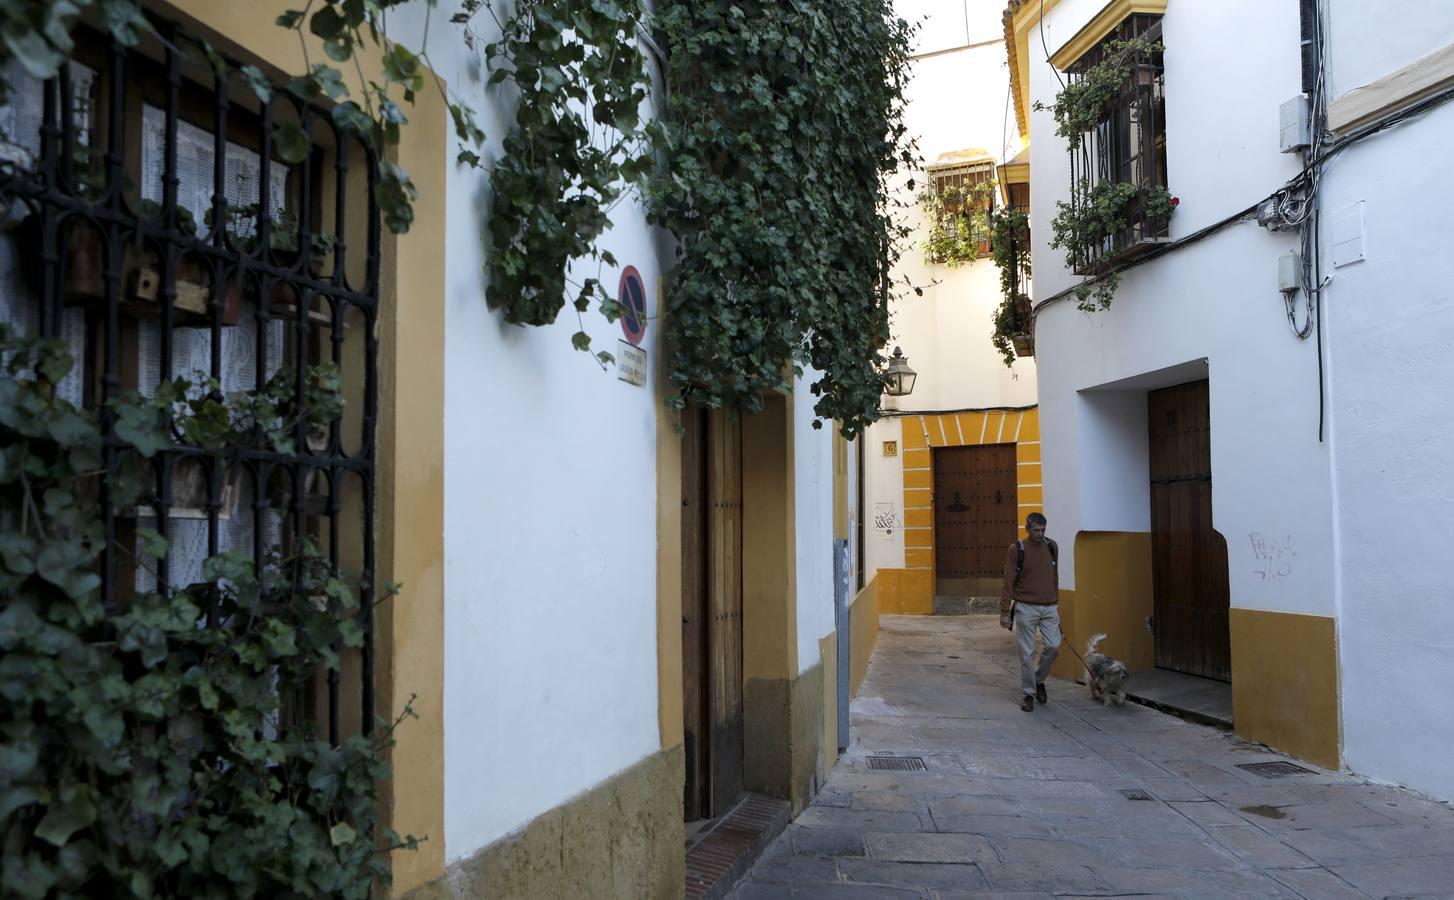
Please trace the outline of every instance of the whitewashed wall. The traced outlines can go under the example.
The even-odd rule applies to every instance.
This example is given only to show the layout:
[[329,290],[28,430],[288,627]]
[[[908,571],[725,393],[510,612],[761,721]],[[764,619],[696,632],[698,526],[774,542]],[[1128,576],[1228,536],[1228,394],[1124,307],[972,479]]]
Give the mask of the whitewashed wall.
[[797,637],[799,672],[806,671],[820,661],[818,640],[834,632],[833,535],[833,422],[822,422],[822,429],[814,429],[813,396],[809,386],[820,374],[809,368],[804,376],[794,379],[793,417],[795,473],[794,477],[796,533]]
[[[871,580],[879,568],[901,568],[905,565],[904,553],[903,512],[902,418],[886,418],[877,423],[867,432],[865,451],[865,581]],[[899,454],[890,458],[883,455],[884,441],[894,441]]]
[[[1073,534],[1081,530],[1149,530],[1145,437],[1145,391],[1203,377],[1210,377],[1214,526],[1227,539],[1232,606],[1327,615],[1335,613],[1328,445],[1318,443],[1317,347],[1292,337],[1277,286],[1277,256],[1294,247],[1294,238],[1241,224],[1125,274],[1111,310],[1087,315],[1067,300],[1042,309],[1036,324],[1046,513],[1065,541],[1064,586],[1074,587]],[[1172,4],[1165,17],[1169,187],[1182,201],[1172,222],[1172,238],[1184,236],[1255,202],[1297,172],[1299,159],[1278,151],[1277,107],[1300,89],[1297,10],[1240,0],[1215,9]],[[1048,248],[1054,203],[1068,193],[1069,165],[1049,111],[1032,113],[1032,211],[1037,303],[1075,283],[1060,253]],[[1046,39],[1053,53],[1100,7],[1089,0],[1063,0],[1046,17]],[[1032,39],[1031,100],[1050,104],[1061,85]],[[1230,46],[1257,66],[1231,63]],[[1266,547],[1281,549],[1270,567]],[[1250,17],[1262,25],[1246,29]]]
[[[1454,799],[1454,776],[1441,750],[1454,744],[1454,703],[1420,703],[1417,715],[1409,715],[1403,701],[1435,693],[1454,680],[1454,580],[1448,565],[1450,535],[1454,535],[1454,471],[1449,466],[1454,440],[1454,296],[1447,262],[1454,235],[1447,213],[1454,195],[1444,160],[1454,136],[1454,105],[1446,105],[1425,117],[1354,145],[1332,165],[1324,182],[1324,220],[1354,203],[1363,202],[1366,260],[1328,270],[1332,277],[1326,292],[1333,458],[1341,565],[1339,589],[1344,748],[1347,766],[1371,776]],[[1333,2],[1329,16],[1334,97],[1402,67],[1454,41],[1454,7],[1438,2],[1417,2],[1391,20],[1356,2]]]
[[[445,839],[447,860],[456,862],[658,750],[655,571],[655,403],[651,388],[628,385],[570,346],[578,325],[569,307],[555,325],[534,329],[508,325],[484,303],[482,211],[488,198],[485,173],[452,168],[449,176],[445,372]],[[451,88],[474,106],[490,139],[486,159],[495,157],[508,130],[510,107],[480,85],[478,61],[437,15],[430,55]],[[665,264],[639,206],[626,202],[613,213],[614,228],[601,243],[625,265],[635,265],[646,282],[651,315],[655,315],[657,277]],[[591,311],[584,320],[597,350],[615,351],[620,328]],[[419,23],[414,5],[391,14],[390,25],[410,43]],[[658,328],[648,329],[649,367],[659,364]],[[620,270],[605,269],[601,277],[614,293]]]
[[[904,296],[892,306],[893,343],[901,347],[920,376],[914,394],[899,401],[903,410],[939,410],[1006,405],[1027,405],[1035,403],[1034,360],[1018,361],[1008,370],[990,342],[994,313],[1000,301],[998,271],[989,258],[956,268],[924,263],[922,248],[930,224],[914,200],[924,183],[923,172],[914,172],[915,188],[910,190],[906,178],[898,184],[898,196],[907,206],[904,216],[915,230],[910,248],[897,267],[894,275],[924,289],[922,296]],[[999,7],[947,0],[900,0],[895,9],[911,21],[924,16],[918,52],[935,54],[914,60],[904,121],[927,164],[943,154],[977,147],[1000,162],[1020,151],[1018,133],[1008,104],[1009,76]]]

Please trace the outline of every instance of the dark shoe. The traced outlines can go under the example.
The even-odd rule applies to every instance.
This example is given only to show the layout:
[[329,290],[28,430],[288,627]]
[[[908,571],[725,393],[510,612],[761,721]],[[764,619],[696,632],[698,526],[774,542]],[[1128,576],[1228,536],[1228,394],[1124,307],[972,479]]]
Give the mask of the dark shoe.
[[1035,697],[1029,694],[1024,694],[1020,707],[1022,710],[1028,712],[1033,711],[1035,703]]
[[1045,684],[1041,683],[1036,686],[1035,698],[1039,703],[1044,704],[1048,702],[1048,696]]

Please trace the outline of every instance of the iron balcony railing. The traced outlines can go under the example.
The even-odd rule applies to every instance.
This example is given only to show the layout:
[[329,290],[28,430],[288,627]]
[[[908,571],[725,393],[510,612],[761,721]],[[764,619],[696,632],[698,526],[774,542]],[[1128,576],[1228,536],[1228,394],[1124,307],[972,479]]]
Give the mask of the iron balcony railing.
[[1131,52],[1129,75],[1096,127],[1083,133],[1078,146],[1070,150],[1072,207],[1084,211],[1099,186],[1130,185],[1135,189],[1120,212],[1121,227],[1096,236],[1070,261],[1077,274],[1092,274],[1115,262],[1143,252],[1168,236],[1169,215],[1158,211],[1157,197],[1167,188],[1165,94],[1161,16],[1135,13],[1079,60],[1066,73],[1072,84],[1111,54],[1128,52],[1117,43],[1142,38],[1152,49]]

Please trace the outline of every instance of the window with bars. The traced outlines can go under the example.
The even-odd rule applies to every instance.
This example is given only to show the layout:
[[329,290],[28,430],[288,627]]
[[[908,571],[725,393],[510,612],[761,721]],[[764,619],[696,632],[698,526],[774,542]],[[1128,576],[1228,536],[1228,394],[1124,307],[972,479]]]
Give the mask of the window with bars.
[[1113,261],[1137,255],[1167,236],[1172,202],[1167,189],[1165,93],[1161,16],[1152,14],[1133,14],[1066,70],[1069,85],[1083,85],[1089,79],[1099,80],[1110,98],[1101,104],[1098,119],[1071,147],[1071,206],[1099,229],[1090,245],[1071,262],[1080,274],[1095,273]]
[[[372,626],[374,439],[377,405],[380,216],[374,197],[376,161],[368,150],[335,126],[327,110],[278,90],[265,103],[246,85],[235,62],[218,69],[201,43],[170,23],[158,22],[159,35],[131,49],[100,33],[78,28],[75,59],[48,83],[31,78],[13,61],[5,68],[11,94],[0,110],[0,318],[22,334],[64,339],[77,364],[56,391],[76,406],[100,410],[129,390],[148,396],[175,377],[214,382],[222,395],[262,389],[286,373],[302,409],[310,371],[322,363],[338,367],[345,387],[343,416],[323,429],[299,420],[291,452],[248,446],[219,459],[177,437],[154,461],[154,486],[135,506],[114,509],[101,494],[107,542],[101,557],[102,600],[113,610],[138,593],[167,593],[201,581],[204,561],[228,550],[249,555],[259,569],[307,541],[323,549],[332,568],[360,575],[363,648],[342,667],[357,678],[345,685],[336,670],[307,684],[279,685],[277,728],[302,720],[320,724],[335,743],[347,732],[368,732],[374,720]],[[311,138],[311,153],[291,167],[274,159],[268,135],[282,122],[298,123]],[[143,564],[140,546],[147,528],[168,538],[169,551],[153,565]]]
[[989,219],[995,208],[996,180],[994,162],[985,161],[966,165],[932,169],[928,172],[926,189],[921,195],[921,202],[929,217],[930,234],[925,249],[926,259],[932,263],[952,266],[990,255]]

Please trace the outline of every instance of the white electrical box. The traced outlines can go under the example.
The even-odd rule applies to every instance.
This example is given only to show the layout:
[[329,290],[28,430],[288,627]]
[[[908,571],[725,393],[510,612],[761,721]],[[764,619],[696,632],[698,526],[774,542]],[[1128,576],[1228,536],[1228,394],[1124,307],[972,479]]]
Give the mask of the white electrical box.
[[1291,251],[1279,257],[1278,262],[1279,291],[1286,293],[1298,290],[1301,284],[1301,254],[1295,251]]
[[1365,260],[1364,200],[1342,206],[1331,214],[1329,228],[1329,240],[1331,260],[1334,267],[1342,267]]
[[1283,153],[1299,151],[1311,145],[1311,118],[1308,98],[1304,95],[1299,95],[1280,105],[1280,148]]

